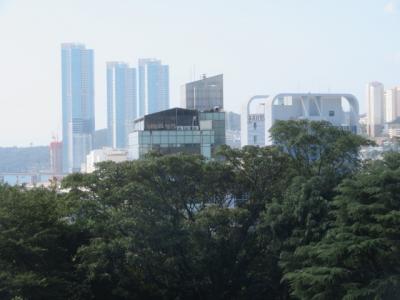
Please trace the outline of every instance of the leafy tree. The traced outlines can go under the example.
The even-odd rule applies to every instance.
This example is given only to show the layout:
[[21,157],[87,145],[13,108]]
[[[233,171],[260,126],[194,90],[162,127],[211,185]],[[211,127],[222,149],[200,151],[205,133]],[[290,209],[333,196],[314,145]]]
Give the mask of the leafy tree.
[[325,121],[317,121],[302,120],[298,121],[292,120],[287,121],[277,121],[270,131],[273,142],[278,145],[281,149],[289,154],[292,158],[293,167],[302,175],[307,177],[314,176],[329,176],[333,184],[337,183],[337,179],[342,179],[356,170],[360,162],[359,153],[360,147],[364,145],[369,145],[373,143],[360,136],[334,126],[330,123]]
[[[291,265],[297,263],[297,259],[293,255],[297,248],[311,243],[320,241],[328,229],[332,226],[333,218],[330,213],[333,199],[336,194],[336,187],[342,180],[357,171],[360,166],[358,151],[361,146],[370,142],[349,132],[333,126],[327,122],[316,122],[305,120],[300,121],[278,121],[271,130],[272,139],[277,148],[281,151],[288,154],[289,159],[287,171],[285,173],[288,178],[284,188],[279,189],[280,194],[274,198],[271,204],[265,207],[258,227],[259,233],[268,243],[268,247],[279,259],[280,271],[282,275],[288,270]],[[289,297],[289,289],[285,281],[280,280],[282,287],[281,297]]]
[[73,265],[72,258],[78,245],[79,234],[69,229],[68,219],[66,217],[63,202],[55,192],[44,189],[27,190],[18,187],[0,186],[0,299],[11,299],[16,296],[25,299],[61,299],[66,298],[74,299],[81,294],[85,294],[85,289],[81,286]]
[[285,167],[286,156],[275,149],[261,148],[249,148],[242,152],[226,148],[222,153],[227,161],[207,162],[202,157],[183,155],[151,156],[144,160],[120,164],[108,163],[100,165],[97,171],[89,175],[75,175],[64,181],[64,187],[71,189],[69,197],[79,199],[81,206],[77,207],[76,222],[87,228],[92,236],[89,244],[80,248],[77,255],[80,269],[87,274],[87,283],[91,285],[96,299],[163,298],[223,299],[243,297],[260,298],[276,293],[275,284],[281,279],[271,268],[265,269],[262,262],[268,262],[272,267],[277,268],[277,260],[268,256],[254,229],[258,221],[258,217],[276,190]]
[[295,253],[295,259],[298,263],[289,267],[290,271],[284,277],[290,282],[294,296],[303,299],[398,299],[400,295],[400,233],[399,229],[400,221],[400,154],[388,154],[384,160],[371,163],[362,171],[353,178],[346,179],[339,189],[340,193],[335,199],[334,204],[335,208],[334,213],[336,220],[335,226],[329,230],[325,237],[320,241],[298,248]]
[[[142,160],[119,163],[107,162],[99,164],[97,170],[90,174],[72,174],[62,181],[62,193],[52,189],[28,189],[0,186],[0,298],[44,299],[279,299],[300,298],[304,299],[369,298],[377,296],[386,299],[397,292],[397,200],[399,157],[393,154],[362,169],[358,155],[359,147],[370,142],[324,122],[289,121],[277,122],[271,131],[274,145],[267,147],[245,147],[240,150],[221,147],[218,161],[206,161],[202,156],[179,154],[163,156],[152,153]],[[387,255],[388,263],[382,262]]]

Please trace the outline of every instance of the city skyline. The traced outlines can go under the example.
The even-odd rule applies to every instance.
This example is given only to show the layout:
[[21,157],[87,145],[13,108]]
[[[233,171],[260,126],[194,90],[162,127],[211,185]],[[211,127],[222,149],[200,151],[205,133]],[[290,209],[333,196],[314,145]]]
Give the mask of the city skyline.
[[[23,0],[0,0],[0,31],[4,45],[0,57],[0,79],[2,83],[0,99],[4,105],[0,115],[0,146],[49,144],[53,132],[61,136],[61,96],[59,50],[60,43],[67,41],[84,43],[95,51],[96,128],[106,128],[106,76],[103,65],[107,61],[120,60],[135,64],[140,57],[157,57],[170,66],[171,107],[179,106],[180,85],[200,78],[201,74],[224,74],[226,110],[240,112],[241,105],[255,94],[272,94],[277,91],[298,92],[351,92],[360,100],[360,112],[366,112],[365,83],[377,80],[389,87],[400,84],[398,73],[400,62],[400,41],[393,38],[400,23],[398,1],[334,1],[322,2],[316,1],[254,1],[250,4],[238,1],[218,2],[208,0],[201,3],[172,1],[122,1],[112,4],[108,1],[58,1],[40,0],[34,2]],[[40,113],[40,122],[34,117]]]

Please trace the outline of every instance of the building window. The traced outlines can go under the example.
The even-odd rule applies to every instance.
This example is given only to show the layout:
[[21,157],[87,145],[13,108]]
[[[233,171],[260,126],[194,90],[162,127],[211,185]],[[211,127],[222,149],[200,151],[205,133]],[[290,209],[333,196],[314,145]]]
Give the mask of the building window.
[[283,103],[283,105],[287,106],[291,106],[293,104],[292,97],[293,96],[284,96]]
[[254,121],[253,126],[254,130],[258,129],[257,128],[257,123],[255,122]]
[[257,144],[257,136],[253,136],[253,140],[254,144]]
[[335,115],[335,112],[332,110],[329,111],[329,116],[332,117]]

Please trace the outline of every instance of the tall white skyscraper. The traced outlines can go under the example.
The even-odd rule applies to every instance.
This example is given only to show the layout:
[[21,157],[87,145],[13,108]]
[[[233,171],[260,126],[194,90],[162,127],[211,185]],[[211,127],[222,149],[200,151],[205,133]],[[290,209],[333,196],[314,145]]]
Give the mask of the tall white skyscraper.
[[62,74],[62,108],[63,154],[63,172],[69,173],[80,171],[81,167],[86,161],[86,155],[92,150],[95,121],[94,110],[94,66],[93,62],[94,58],[93,50],[87,49],[81,44],[69,43],[61,44]]
[[107,112],[108,142],[111,147],[116,148],[123,148],[127,147],[128,135],[132,129],[134,119],[137,118],[137,107],[136,68],[130,68],[127,63],[119,62],[107,62]]
[[395,88],[387,89],[385,92],[385,122],[391,122],[395,120],[396,118],[400,116],[400,87],[393,87]]
[[366,89],[367,111],[367,118],[368,116],[367,125],[367,132],[370,137],[376,137],[380,135],[382,131],[385,120],[385,108],[384,87],[382,83],[378,82],[372,82],[367,84]]
[[165,110],[169,108],[169,65],[162,65],[161,61],[156,59],[139,59],[138,66],[138,73],[139,81],[138,79],[139,99],[139,116]]

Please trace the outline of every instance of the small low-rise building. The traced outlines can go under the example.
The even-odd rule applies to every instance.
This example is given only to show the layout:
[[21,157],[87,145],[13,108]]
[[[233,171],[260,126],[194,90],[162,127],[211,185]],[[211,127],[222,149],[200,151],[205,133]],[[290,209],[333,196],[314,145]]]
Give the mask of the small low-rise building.
[[96,164],[102,162],[106,161],[121,162],[128,160],[128,151],[119,149],[116,149],[104,147],[105,148],[93,150],[87,155],[86,162],[87,163],[83,165],[81,171],[85,173],[91,173],[96,170]]

